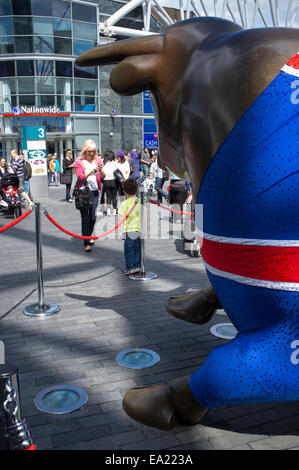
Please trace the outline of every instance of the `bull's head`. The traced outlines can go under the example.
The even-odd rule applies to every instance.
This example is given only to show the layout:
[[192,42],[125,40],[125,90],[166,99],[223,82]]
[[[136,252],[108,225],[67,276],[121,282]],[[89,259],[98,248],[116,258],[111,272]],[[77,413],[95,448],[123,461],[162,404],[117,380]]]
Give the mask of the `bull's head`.
[[121,95],[133,95],[145,90],[150,90],[154,98],[158,119],[159,143],[160,158],[172,171],[182,175],[189,169],[185,159],[184,138],[181,123],[183,108],[183,97],[182,86],[185,73],[193,53],[208,37],[214,34],[231,33],[241,30],[240,26],[228,21],[215,18],[198,18],[178,23],[166,29],[163,34],[147,36],[143,38],[123,40],[97,47],[83,54],[76,60],[76,64],[81,67],[117,64],[112,71],[110,77],[110,83],[113,90]]

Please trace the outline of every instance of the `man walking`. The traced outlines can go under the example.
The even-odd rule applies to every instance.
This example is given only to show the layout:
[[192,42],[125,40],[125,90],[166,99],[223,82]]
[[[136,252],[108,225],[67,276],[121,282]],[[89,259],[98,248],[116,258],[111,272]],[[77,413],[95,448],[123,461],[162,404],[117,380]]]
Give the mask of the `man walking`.
[[12,159],[11,164],[11,168],[14,173],[18,176],[19,180],[18,194],[22,197],[27,201],[29,207],[34,206],[34,204],[24,190],[24,181],[26,174],[25,176],[24,165],[23,160],[20,158],[16,149],[12,149],[10,153],[11,153],[11,157]]
[[19,156],[22,159],[24,167],[24,176],[23,185],[25,193],[30,197],[30,181],[29,181],[32,175],[32,170],[31,166],[29,162],[25,160],[25,158],[24,154],[20,153]]

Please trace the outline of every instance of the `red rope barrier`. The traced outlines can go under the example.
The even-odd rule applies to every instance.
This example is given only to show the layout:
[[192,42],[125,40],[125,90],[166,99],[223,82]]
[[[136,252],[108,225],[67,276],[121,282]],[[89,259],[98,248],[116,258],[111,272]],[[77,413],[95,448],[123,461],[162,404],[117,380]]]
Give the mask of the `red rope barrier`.
[[76,234],[73,233],[65,229],[59,224],[45,211],[44,212],[46,217],[58,228],[65,233],[72,236],[76,238],[90,240],[94,240],[102,238],[106,236],[116,230],[119,226],[125,222],[125,221],[130,215],[138,203],[136,201],[126,216],[114,227],[108,231],[96,236],[84,236]]
[[178,213],[184,215],[194,215],[194,212],[184,212],[172,209],[157,202],[150,199],[150,201],[149,202],[163,208],[164,209],[169,210],[167,211]]
[[21,221],[29,215],[32,211],[30,208],[28,211],[27,211],[19,217],[10,223],[0,228],[0,233],[1,233],[12,227]]

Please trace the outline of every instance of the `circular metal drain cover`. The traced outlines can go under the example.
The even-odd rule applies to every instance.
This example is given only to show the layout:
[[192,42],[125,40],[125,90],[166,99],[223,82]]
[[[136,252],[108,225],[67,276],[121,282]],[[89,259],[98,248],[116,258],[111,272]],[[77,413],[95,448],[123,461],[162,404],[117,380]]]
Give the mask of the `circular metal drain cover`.
[[217,337],[225,339],[234,339],[236,336],[238,332],[236,328],[230,323],[220,323],[212,326],[210,330],[211,334],[212,334]]
[[87,393],[83,390],[75,386],[67,385],[57,385],[55,386],[47,387],[37,394],[34,400],[35,406],[41,411],[51,414],[63,414],[70,413],[83,407],[86,403],[88,399]]
[[160,356],[155,352],[147,349],[141,348],[133,348],[135,349],[130,349],[120,352],[116,357],[116,361],[121,365],[130,368],[139,369],[153,366],[160,361]]

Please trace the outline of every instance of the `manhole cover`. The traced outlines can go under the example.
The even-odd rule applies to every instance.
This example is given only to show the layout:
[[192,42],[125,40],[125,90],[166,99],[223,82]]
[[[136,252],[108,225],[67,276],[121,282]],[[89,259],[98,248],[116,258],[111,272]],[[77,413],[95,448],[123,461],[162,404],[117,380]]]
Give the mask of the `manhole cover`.
[[126,350],[121,352],[117,355],[116,360],[119,364],[129,368],[139,369],[153,366],[160,360],[160,356],[152,350],[137,348],[139,349],[132,349]]
[[214,336],[225,339],[234,339],[236,336],[238,332],[236,328],[230,323],[222,323],[220,324],[216,324],[211,327],[210,331]]
[[44,389],[35,396],[34,402],[35,406],[41,411],[51,414],[63,414],[70,413],[83,407],[86,403],[88,399],[87,393],[83,390],[77,387],[69,385],[58,385],[56,386],[52,386]]

